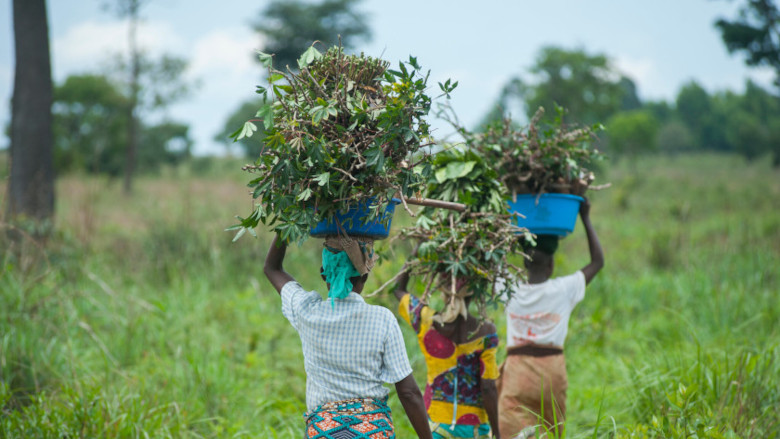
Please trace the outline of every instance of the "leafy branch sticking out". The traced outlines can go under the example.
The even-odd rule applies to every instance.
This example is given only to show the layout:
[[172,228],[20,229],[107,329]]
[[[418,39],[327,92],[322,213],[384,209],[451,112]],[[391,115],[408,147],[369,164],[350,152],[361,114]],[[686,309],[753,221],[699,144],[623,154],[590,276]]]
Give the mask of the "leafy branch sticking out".
[[[446,304],[456,293],[454,288],[457,283],[464,284],[473,294],[473,298],[484,318],[486,307],[507,300],[510,294],[509,287],[517,277],[524,277],[524,270],[510,263],[508,257],[513,254],[523,255],[521,241],[528,231],[515,226],[505,207],[506,191],[495,170],[480,156],[474,152],[451,149],[437,154],[433,161],[433,170],[428,187],[428,196],[446,201],[459,201],[466,204],[467,211],[458,213],[427,208],[422,210],[415,226],[403,229],[400,236],[421,241],[417,253],[408,263],[410,274],[423,277],[425,287],[422,300],[426,301],[434,291],[441,291]],[[503,288],[497,285],[498,279],[504,279]]]
[[[286,240],[301,242],[307,238],[311,227],[354,204],[369,202],[370,212],[365,222],[379,218],[395,194],[406,196],[421,192],[430,173],[430,166],[422,148],[431,145],[429,125],[425,119],[431,107],[431,99],[426,93],[429,72],[424,74],[416,58],[410,57],[408,63],[400,62],[397,69],[391,69],[388,62],[363,55],[346,55],[339,46],[331,48],[323,54],[311,46],[299,59],[299,72],[275,70],[271,65],[272,56],[260,53],[261,62],[269,69],[269,88],[259,87],[257,92],[267,96],[270,92],[274,100],[258,110],[256,117],[234,133],[235,140],[252,135],[260,122],[265,133],[265,146],[254,164],[243,168],[257,175],[248,185],[257,201],[255,211],[228,230],[237,230],[237,236],[261,223],[269,225]],[[448,82],[439,86],[446,95],[455,85]]]

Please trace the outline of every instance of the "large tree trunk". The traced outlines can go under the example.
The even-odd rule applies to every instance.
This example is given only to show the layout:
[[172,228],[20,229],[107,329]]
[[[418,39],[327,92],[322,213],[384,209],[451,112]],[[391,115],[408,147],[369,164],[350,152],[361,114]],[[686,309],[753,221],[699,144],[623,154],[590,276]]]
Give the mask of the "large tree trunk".
[[52,114],[52,86],[46,6],[45,0],[13,0],[13,15],[16,61],[12,108],[10,156],[10,182],[8,192],[6,211],[10,218],[29,218],[39,221],[50,219],[54,211],[54,188]]

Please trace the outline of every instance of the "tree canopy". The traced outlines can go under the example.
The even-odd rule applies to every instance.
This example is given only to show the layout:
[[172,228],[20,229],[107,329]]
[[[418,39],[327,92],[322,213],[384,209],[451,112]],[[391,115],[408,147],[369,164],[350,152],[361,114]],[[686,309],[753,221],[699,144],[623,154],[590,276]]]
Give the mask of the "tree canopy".
[[342,46],[348,50],[354,48],[359,42],[370,40],[371,34],[366,15],[355,8],[362,0],[325,0],[319,3],[313,3],[300,0],[272,0],[260,14],[259,18],[253,25],[254,29],[263,35],[263,52],[273,54],[275,59],[274,65],[284,72],[286,65],[295,70],[298,57],[315,41],[321,42],[324,48],[339,44],[339,36]]
[[[696,82],[690,82],[681,88],[676,99],[676,106],[667,117],[669,125],[681,123],[687,130],[690,137],[689,146],[699,149],[738,153],[751,160],[766,154],[772,154],[775,166],[780,166],[780,107],[780,99],[752,81],[747,81],[744,94],[739,94],[729,91],[710,94]],[[673,144],[659,145],[663,149],[673,149]],[[662,138],[668,140],[668,134]],[[680,131],[679,126],[674,129]]]
[[55,87],[53,111],[54,121],[56,167],[59,172],[85,170],[91,173],[106,173],[110,175],[119,175],[123,169],[123,157],[126,146],[126,123],[125,110],[128,104],[127,99],[106,76],[86,74],[67,77],[64,83]]
[[740,9],[737,17],[731,20],[721,18],[714,24],[721,31],[721,36],[730,53],[741,52],[746,56],[745,62],[752,66],[768,66],[774,69],[776,73],[775,84],[780,88],[780,11],[774,0],[747,0]]
[[[319,3],[312,3],[300,0],[273,0],[260,13],[253,26],[255,30],[261,34],[263,39],[263,51],[274,56],[273,66],[285,72],[287,66],[296,71],[298,57],[316,41],[321,42],[324,47],[338,45],[340,37],[342,47],[348,52],[361,42],[370,40],[371,34],[366,15],[356,9],[361,0],[325,0]],[[230,142],[229,135],[254,115],[264,103],[260,97],[253,97],[241,102],[227,118],[223,127],[215,136],[215,140],[224,144],[229,148]],[[261,134],[250,138],[244,138],[237,141],[247,157],[256,157],[264,142]]]
[[485,123],[495,119],[512,108],[508,106],[515,100],[523,102],[525,115],[530,118],[539,107],[553,108],[557,105],[567,109],[566,121],[591,124],[604,121],[619,110],[637,108],[640,104],[633,81],[621,75],[604,54],[588,54],[583,49],[571,50],[550,46],[542,48],[529,71],[532,81],[520,76],[510,79],[504,87],[494,110],[487,116]]
[[615,155],[619,154],[633,157],[640,154],[651,152],[656,148],[656,139],[659,129],[659,125],[653,114],[649,110],[637,109],[616,114],[611,118],[607,124],[610,152]]
[[141,16],[141,9],[152,0],[102,0],[103,8],[113,12],[118,18],[128,19],[128,54],[118,56],[114,64],[120,77],[116,82],[123,85],[123,93],[127,99],[125,114],[127,121],[125,125],[127,140],[125,144],[126,155],[123,165],[125,173],[124,184],[124,193],[130,193],[141,139],[141,127],[144,117],[154,110],[163,108],[186,95],[189,87],[182,79],[182,74],[188,64],[185,60],[169,55],[163,55],[158,59],[150,58],[139,46],[137,37]]
[[[122,91],[121,86],[105,75],[86,74],[70,76],[61,84],[55,87],[53,108],[56,167],[59,172],[80,171],[118,176],[123,172],[128,139],[126,135],[128,98]],[[187,125],[172,121],[165,120],[155,124],[140,123],[137,163],[142,170],[154,170],[164,163],[176,163],[189,156],[192,143]]]

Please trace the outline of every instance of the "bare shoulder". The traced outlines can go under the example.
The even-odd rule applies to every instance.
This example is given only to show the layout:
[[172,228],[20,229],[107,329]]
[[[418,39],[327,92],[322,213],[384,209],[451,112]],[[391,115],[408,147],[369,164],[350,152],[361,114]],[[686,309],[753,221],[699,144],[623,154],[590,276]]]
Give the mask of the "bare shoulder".
[[481,326],[480,333],[483,335],[487,335],[492,334],[497,332],[497,327],[492,321],[486,320],[484,321],[483,321]]
[[497,328],[493,322],[489,320],[480,321],[476,319],[473,324],[473,330],[477,330],[474,336],[480,338],[497,332]]

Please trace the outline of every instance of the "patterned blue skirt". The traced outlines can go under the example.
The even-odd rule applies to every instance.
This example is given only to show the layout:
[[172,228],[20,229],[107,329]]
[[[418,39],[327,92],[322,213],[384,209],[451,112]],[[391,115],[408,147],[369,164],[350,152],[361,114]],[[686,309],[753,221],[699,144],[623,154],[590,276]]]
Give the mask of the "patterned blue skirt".
[[385,400],[366,398],[357,398],[348,400],[332,402],[321,405],[309,413],[304,414],[306,421],[306,433],[305,438],[310,439],[394,439],[395,437],[390,409]]

